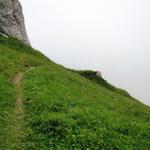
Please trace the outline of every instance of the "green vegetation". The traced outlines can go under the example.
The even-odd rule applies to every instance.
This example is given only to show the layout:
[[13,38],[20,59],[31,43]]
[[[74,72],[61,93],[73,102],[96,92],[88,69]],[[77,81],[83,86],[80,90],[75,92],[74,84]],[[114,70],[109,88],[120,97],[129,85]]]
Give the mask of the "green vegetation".
[[104,87],[109,89],[121,95],[126,96],[132,98],[128,92],[122,89],[117,88],[114,86],[110,84],[105,80],[101,77],[103,76],[99,77],[101,76],[97,76],[97,71],[86,70],[82,70],[78,71],[72,70],[73,72],[77,72],[81,75],[90,80],[94,81],[96,83],[102,85],[100,86],[104,86]]
[[19,146],[15,149],[38,150],[36,149],[45,150],[150,150],[150,108],[132,98],[129,94],[120,92],[118,89],[110,85],[104,80],[101,78],[89,77],[85,72],[81,73],[69,70],[61,66],[54,63],[40,53],[12,38],[6,38],[0,35],[0,149],[3,150],[7,149],[10,150],[14,150],[13,146],[13,135],[11,135],[10,127],[13,119],[13,113],[16,102],[16,88],[12,82],[15,75],[20,72],[24,73],[20,88],[21,88],[23,100],[24,118],[22,118],[25,125],[22,127],[25,133],[21,139],[22,147]]

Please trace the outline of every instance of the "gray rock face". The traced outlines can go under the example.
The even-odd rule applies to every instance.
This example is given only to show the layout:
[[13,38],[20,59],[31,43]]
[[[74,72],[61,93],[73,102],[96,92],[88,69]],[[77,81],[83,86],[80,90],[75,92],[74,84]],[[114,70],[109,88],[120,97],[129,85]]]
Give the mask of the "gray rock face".
[[29,39],[28,39],[25,27],[24,21],[24,17],[22,12],[22,8],[20,2],[17,0],[0,0],[0,32],[11,36],[23,41],[25,44],[30,45]]

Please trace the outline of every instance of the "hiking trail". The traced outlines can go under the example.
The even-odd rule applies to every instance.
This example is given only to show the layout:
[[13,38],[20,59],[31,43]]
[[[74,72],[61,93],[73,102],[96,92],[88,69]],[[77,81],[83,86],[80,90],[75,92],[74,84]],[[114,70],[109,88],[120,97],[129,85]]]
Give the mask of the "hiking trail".
[[22,140],[23,139],[25,135],[24,120],[24,111],[23,104],[24,106],[23,97],[21,86],[21,82],[23,78],[24,74],[22,72],[18,72],[20,73],[17,73],[14,77],[12,82],[15,87],[16,90],[15,95],[15,100],[16,98],[14,105],[14,106],[11,117],[11,122],[9,130],[10,137],[11,143],[10,148],[13,149],[19,150],[22,149],[23,145]]

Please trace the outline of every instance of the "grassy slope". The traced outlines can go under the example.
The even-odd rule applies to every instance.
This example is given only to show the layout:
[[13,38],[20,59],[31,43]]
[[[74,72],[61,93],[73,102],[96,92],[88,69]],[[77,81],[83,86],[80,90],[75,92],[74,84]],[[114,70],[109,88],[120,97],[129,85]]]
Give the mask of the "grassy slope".
[[105,80],[101,77],[103,76],[97,76],[97,71],[85,70],[75,70],[69,69],[70,71],[79,73],[80,75],[98,84],[105,87],[105,88],[109,88],[108,89],[117,93],[123,96],[130,97],[128,98],[133,98],[135,100],[128,92],[122,89],[117,88],[109,83]]
[[15,103],[15,89],[12,84],[12,80],[16,73],[20,71],[24,73],[24,79],[22,85],[22,89],[24,97],[25,118],[26,130],[26,135],[22,140],[22,144],[26,146],[21,149],[31,150],[29,149],[55,150],[57,149],[94,150],[104,149],[109,150],[113,149],[128,150],[150,150],[150,108],[131,98],[118,93],[103,86],[87,79],[77,73],[68,70],[63,67],[52,62],[38,52],[28,47],[13,39],[8,39],[0,36],[0,149],[11,149],[12,142],[10,133],[8,130],[11,123],[11,116]]

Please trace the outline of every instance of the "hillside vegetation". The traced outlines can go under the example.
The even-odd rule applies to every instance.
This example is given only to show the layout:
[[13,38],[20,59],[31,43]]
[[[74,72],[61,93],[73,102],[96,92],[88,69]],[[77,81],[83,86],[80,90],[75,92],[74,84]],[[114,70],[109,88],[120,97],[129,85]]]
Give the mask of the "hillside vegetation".
[[113,91],[121,95],[126,96],[130,98],[133,98],[134,99],[128,92],[122,89],[117,88],[109,83],[105,80],[102,78],[102,76],[97,75],[97,71],[85,70],[72,70],[71,68],[71,71],[79,73],[80,75],[92,81],[93,81],[98,84],[105,87],[105,88],[109,88],[108,89]]
[[0,36],[0,150],[81,150],[150,150],[150,108],[137,101],[124,91],[119,92],[117,91],[121,90],[109,85],[104,79],[90,78],[79,72],[69,70],[53,62],[37,51],[12,38]]

